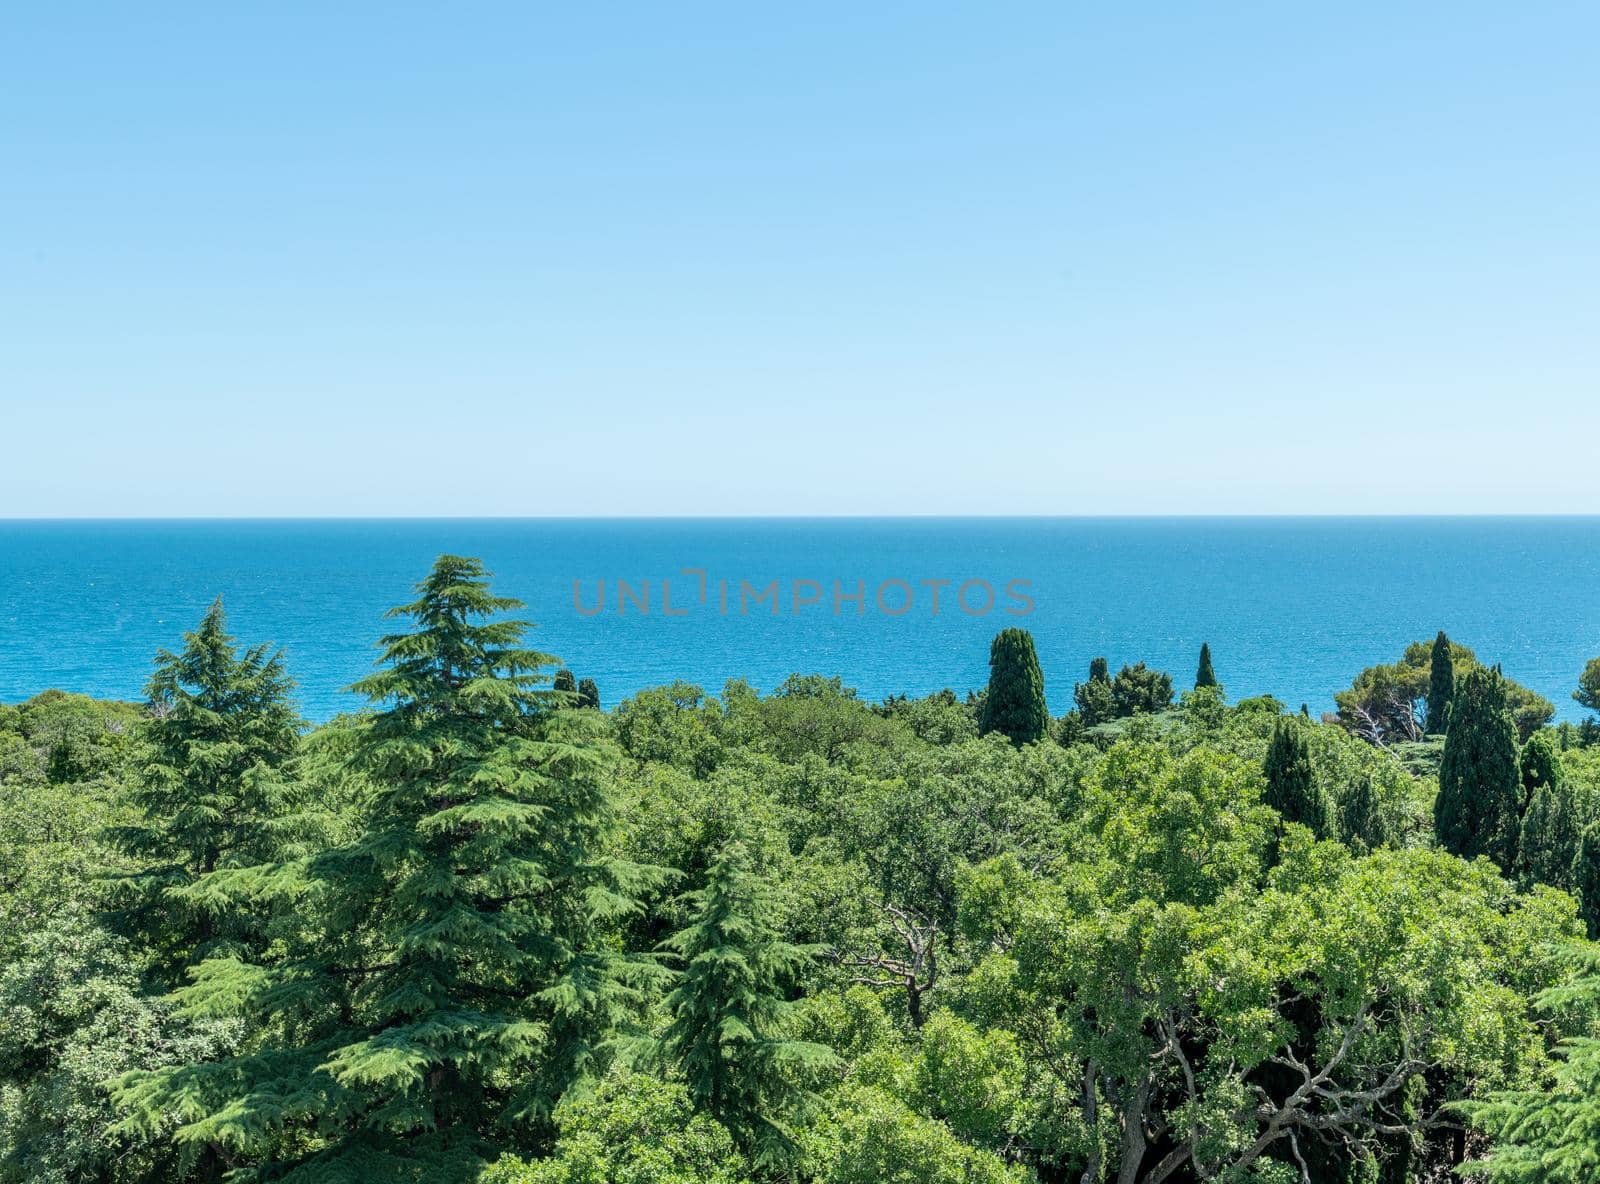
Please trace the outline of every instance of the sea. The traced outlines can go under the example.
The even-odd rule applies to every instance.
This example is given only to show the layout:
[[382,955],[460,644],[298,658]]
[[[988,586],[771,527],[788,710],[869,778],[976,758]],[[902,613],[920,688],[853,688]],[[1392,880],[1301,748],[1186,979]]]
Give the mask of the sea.
[[373,669],[379,637],[398,628],[383,612],[406,601],[441,552],[481,558],[497,592],[523,600],[532,644],[596,685],[607,708],[643,688],[684,681],[716,694],[732,678],[770,692],[792,673],[836,675],[866,699],[982,687],[992,636],[1013,625],[1033,633],[1054,713],[1071,708],[1073,686],[1096,656],[1170,670],[1179,689],[1192,685],[1200,644],[1207,641],[1229,698],[1266,694],[1322,712],[1364,666],[1397,660],[1407,644],[1443,630],[1554,703],[1562,720],[1583,717],[1571,694],[1587,659],[1600,655],[1600,517],[1282,518],[0,520],[0,702],[16,702],[49,688],[119,699],[139,699],[159,648],[176,648],[218,596],[240,643],[281,646],[304,717],[319,722],[364,704],[344,688]]

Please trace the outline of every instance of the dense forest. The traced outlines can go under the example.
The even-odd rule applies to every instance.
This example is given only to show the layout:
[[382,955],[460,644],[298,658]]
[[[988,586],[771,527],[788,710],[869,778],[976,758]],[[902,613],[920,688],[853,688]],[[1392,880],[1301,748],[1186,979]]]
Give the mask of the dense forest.
[[[1550,726],[1556,709],[1444,633],[1360,674],[1327,717],[1267,697],[1230,701],[1226,653],[1202,649],[1193,678],[1097,658],[1054,719],[1031,636],[1009,628],[993,639],[987,688],[868,704],[836,678],[798,673],[766,695],[737,680],[714,695],[685,683],[643,691],[604,712],[594,683],[524,644],[526,628],[476,560],[443,556],[391,620],[359,711],[311,729],[296,716],[292,673],[268,643],[231,638],[220,603],[154,664],[144,703],[108,703],[56,691],[0,710],[0,1182],[483,1181],[487,1184],[1232,1182],[1362,1184],[1444,1181],[1465,1168],[1504,1184],[1600,1180],[1600,867],[1600,722]],[[1600,714],[1600,658],[1574,674],[1578,702]]]

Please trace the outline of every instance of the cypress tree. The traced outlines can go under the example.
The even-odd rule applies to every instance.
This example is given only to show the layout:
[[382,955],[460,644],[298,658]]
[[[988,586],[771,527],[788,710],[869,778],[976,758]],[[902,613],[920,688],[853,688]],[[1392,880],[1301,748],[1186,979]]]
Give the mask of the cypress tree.
[[577,694],[577,684],[573,672],[569,669],[562,667],[556,671],[553,680],[553,691],[568,694]]
[[1445,632],[1440,630],[1432,646],[1430,673],[1425,730],[1428,734],[1439,735],[1446,731],[1451,703],[1454,693],[1454,669],[1451,644]]
[[1572,867],[1570,888],[1580,903],[1580,914],[1586,925],[1590,940],[1600,938],[1600,821],[1584,828]]
[[579,706],[598,710],[600,706],[600,698],[596,682],[588,677],[579,681],[577,688],[579,699]]
[[722,1122],[748,1151],[767,1161],[787,1160],[793,1149],[785,1124],[814,1099],[799,1082],[799,1073],[832,1064],[834,1057],[827,1047],[787,1038],[795,1007],[785,990],[816,950],[781,941],[770,919],[777,913],[767,886],[756,876],[742,842],[725,845],[710,868],[705,888],[684,898],[692,911],[690,923],[662,946],[683,961],[685,967],[665,1004],[672,1021],[660,1039],[660,1053],[682,1070],[694,1102]]
[[1533,735],[1523,749],[1521,764],[1525,805],[1521,822],[1518,852],[1518,870],[1527,883],[1541,883],[1560,888],[1570,888],[1573,863],[1581,837],[1576,797],[1566,779],[1556,736],[1548,730]]
[[1337,810],[1343,841],[1354,849],[1362,851],[1373,851],[1385,844],[1389,837],[1389,830],[1371,772],[1357,777],[1348,795]]
[[1327,838],[1332,828],[1332,809],[1326,794],[1317,784],[1311,761],[1309,745],[1303,727],[1291,720],[1281,719],[1276,723],[1264,764],[1267,785],[1264,802],[1277,811],[1284,823],[1296,823],[1306,826],[1318,838]]
[[1212,657],[1208,642],[1203,642],[1195,682],[1195,689],[1220,686],[1213,668]]
[[322,910],[284,960],[261,967],[226,959],[203,963],[174,1001],[196,1015],[224,1011],[252,1016],[271,1037],[264,1048],[232,1060],[127,1075],[114,1090],[129,1127],[148,1134],[179,1114],[175,1139],[188,1147],[222,1144],[272,1178],[290,1181],[471,1180],[497,1147],[536,1128],[571,1084],[598,1071],[600,1043],[637,1008],[659,967],[617,952],[611,933],[636,907],[633,892],[658,876],[603,854],[612,811],[602,774],[605,750],[587,713],[563,711],[563,700],[543,685],[551,658],[520,646],[526,623],[500,617],[520,604],[492,594],[479,561],[442,555],[410,604],[390,611],[413,628],[382,638],[384,668],[356,685],[376,709],[362,724],[353,759],[372,787],[361,833],[350,845],[311,858],[301,869],[293,904]]
[[180,969],[208,956],[239,951],[258,928],[252,915],[226,911],[209,895],[207,881],[221,870],[252,865],[279,856],[292,833],[292,788],[284,769],[295,750],[301,725],[288,698],[292,686],[279,653],[262,644],[238,653],[219,597],[207,611],[197,629],[185,635],[182,652],[160,651],[146,691],[151,712],[138,728],[141,758],[131,796],[136,820],[111,832],[114,842],[143,869],[116,886],[117,924],[154,953],[157,969],[174,978]]
[[1044,682],[1031,634],[1021,628],[1009,628],[1000,632],[991,643],[990,678],[980,721],[981,733],[1000,732],[1017,744],[1037,741],[1045,736],[1050,720],[1044,692]]
[[1506,685],[1500,671],[1479,667],[1467,672],[1453,694],[1439,777],[1440,782],[1434,810],[1436,835],[1443,849],[1469,859],[1486,854],[1508,875],[1513,868],[1519,835],[1522,794],[1516,727],[1507,711]]

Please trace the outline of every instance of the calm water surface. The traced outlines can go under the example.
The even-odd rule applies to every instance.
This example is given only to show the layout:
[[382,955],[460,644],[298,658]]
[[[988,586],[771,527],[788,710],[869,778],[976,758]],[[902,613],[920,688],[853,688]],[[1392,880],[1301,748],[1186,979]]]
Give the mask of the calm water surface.
[[[639,688],[684,678],[714,690],[735,676],[768,690],[793,671],[839,674],[868,698],[983,685],[989,637],[1006,624],[1023,624],[1035,634],[1053,710],[1063,712],[1091,657],[1150,662],[1189,685],[1201,641],[1208,639],[1230,696],[1269,694],[1320,710],[1366,664],[1394,660],[1407,642],[1445,630],[1553,701],[1563,719],[1582,715],[1570,695],[1586,659],[1600,654],[1600,518],[1452,519],[334,520],[0,522],[0,701],[16,701],[53,686],[103,697],[137,697],[158,646],[175,647],[214,597],[222,595],[240,641],[272,641],[284,648],[305,715],[318,721],[359,704],[341,689],[371,669],[384,608],[402,602],[440,551],[481,556],[495,574],[495,589],[527,601],[536,644],[598,683],[607,707]],[[987,580],[998,595],[987,616],[959,612],[953,593],[966,580]],[[912,609],[898,617],[878,610],[872,592],[886,579],[912,584]],[[757,605],[739,616],[739,581],[758,587],[780,580],[781,614]],[[615,609],[618,579],[651,584],[651,614]],[[1026,579],[1035,608],[1028,616],[1007,617],[1004,585]],[[847,592],[866,584],[867,611],[830,607],[834,580]],[[794,580],[820,584],[823,603],[790,611]],[[606,580],[606,611],[584,617],[573,609],[573,580],[589,608]],[[949,579],[935,617],[924,580]],[[661,615],[661,579],[670,577],[676,617]],[[730,581],[729,615],[718,613],[718,581]],[[706,571],[707,602],[697,603],[698,581],[686,568]],[[905,592],[891,586],[884,603],[899,608]],[[967,597],[974,608],[984,599],[976,584]]]

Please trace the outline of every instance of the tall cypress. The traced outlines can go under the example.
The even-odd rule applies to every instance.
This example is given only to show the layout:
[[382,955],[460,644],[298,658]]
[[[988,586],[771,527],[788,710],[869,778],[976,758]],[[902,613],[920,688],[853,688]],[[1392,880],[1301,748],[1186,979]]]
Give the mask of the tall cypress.
[[1426,733],[1434,735],[1443,734],[1446,730],[1455,687],[1454,670],[1451,644],[1445,632],[1441,630],[1434,641],[1431,652],[1430,678],[1427,698]]
[[177,653],[161,650],[146,690],[150,713],[138,728],[141,758],[131,796],[136,820],[111,832],[114,842],[142,868],[119,885],[113,897],[123,906],[117,917],[121,927],[155,954],[157,968],[171,974],[206,957],[246,949],[257,927],[253,915],[223,910],[207,891],[206,880],[221,870],[252,865],[279,856],[292,834],[292,786],[284,768],[294,754],[301,726],[289,698],[291,685],[280,654],[260,645],[238,652],[219,597]]
[[253,967],[231,960],[205,962],[175,1002],[197,1013],[229,1011],[253,1017],[270,1036],[265,1047],[231,1061],[131,1074],[115,1088],[130,1127],[150,1132],[177,1113],[176,1140],[188,1146],[222,1144],[276,1180],[470,1180],[496,1149],[538,1127],[571,1083],[600,1070],[600,1045],[638,1005],[659,967],[621,954],[612,939],[651,873],[604,854],[611,811],[596,720],[568,710],[545,684],[550,657],[520,646],[526,623],[503,618],[520,603],[492,594],[479,561],[443,555],[419,587],[417,599],[390,612],[412,626],[382,639],[384,668],[356,685],[375,706],[356,739],[354,762],[372,788],[360,835],[347,846],[311,858],[299,872],[293,904],[320,910],[304,939],[275,964]]
[[1590,940],[1600,939],[1600,821],[1587,826],[1582,834],[1577,853],[1574,859],[1570,878],[1572,891],[1579,901],[1581,916],[1585,922]]
[[984,733],[999,731],[1018,745],[1038,740],[1046,734],[1049,722],[1042,675],[1031,634],[1021,628],[1008,628],[1000,632],[991,643],[990,678],[980,721],[980,730]]
[[1275,727],[1264,763],[1267,784],[1264,802],[1278,812],[1283,822],[1303,824],[1319,838],[1328,838],[1332,828],[1332,807],[1325,792],[1317,785],[1304,727],[1292,720],[1280,719]]
[[664,1057],[681,1068],[694,1102],[720,1120],[749,1151],[766,1160],[786,1160],[793,1148],[785,1124],[813,1099],[800,1080],[803,1073],[833,1062],[833,1054],[826,1047],[789,1038],[794,1006],[787,996],[795,978],[815,951],[782,941],[771,923],[776,911],[768,888],[753,870],[744,844],[735,841],[722,848],[710,869],[704,889],[686,896],[692,914],[689,924],[663,944],[685,964],[677,984],[665,1001],[671,1021],[658,1044]]
[[1478,667],[1465,674],[1452,697],[1434,812],[1436,837],[1445,850],[1469,859],[1485,854],[1509,875],[1514,866],[1519,833],[1522,795],[1516,727],[1508,713],[1505,681],[1499,670]]
[[1524,801],[1517,858],[1519,873],[1526,882],[1541,883],[1560,888],[1570,888],[1572,867],[1581,836],[1580,820],[1576,797],[1566,779],[1555,733],[1544,730],[1535,734],[1523,747],[1521,762]]
[[1219,686],[1213,667],[1212,657],[1208,642],[1203,642],[1200,654],[1198,668],[1194,685],[1196,689]]
[[596,682],[590,678],[584,678],[578,682],[577,690],[580,707],[595,709],[600,709],[600,698]]
[[552,690],[567,694],[577,694],[577,684],[573,672],[569,669],[562,667],[556,671],[553,679]]

